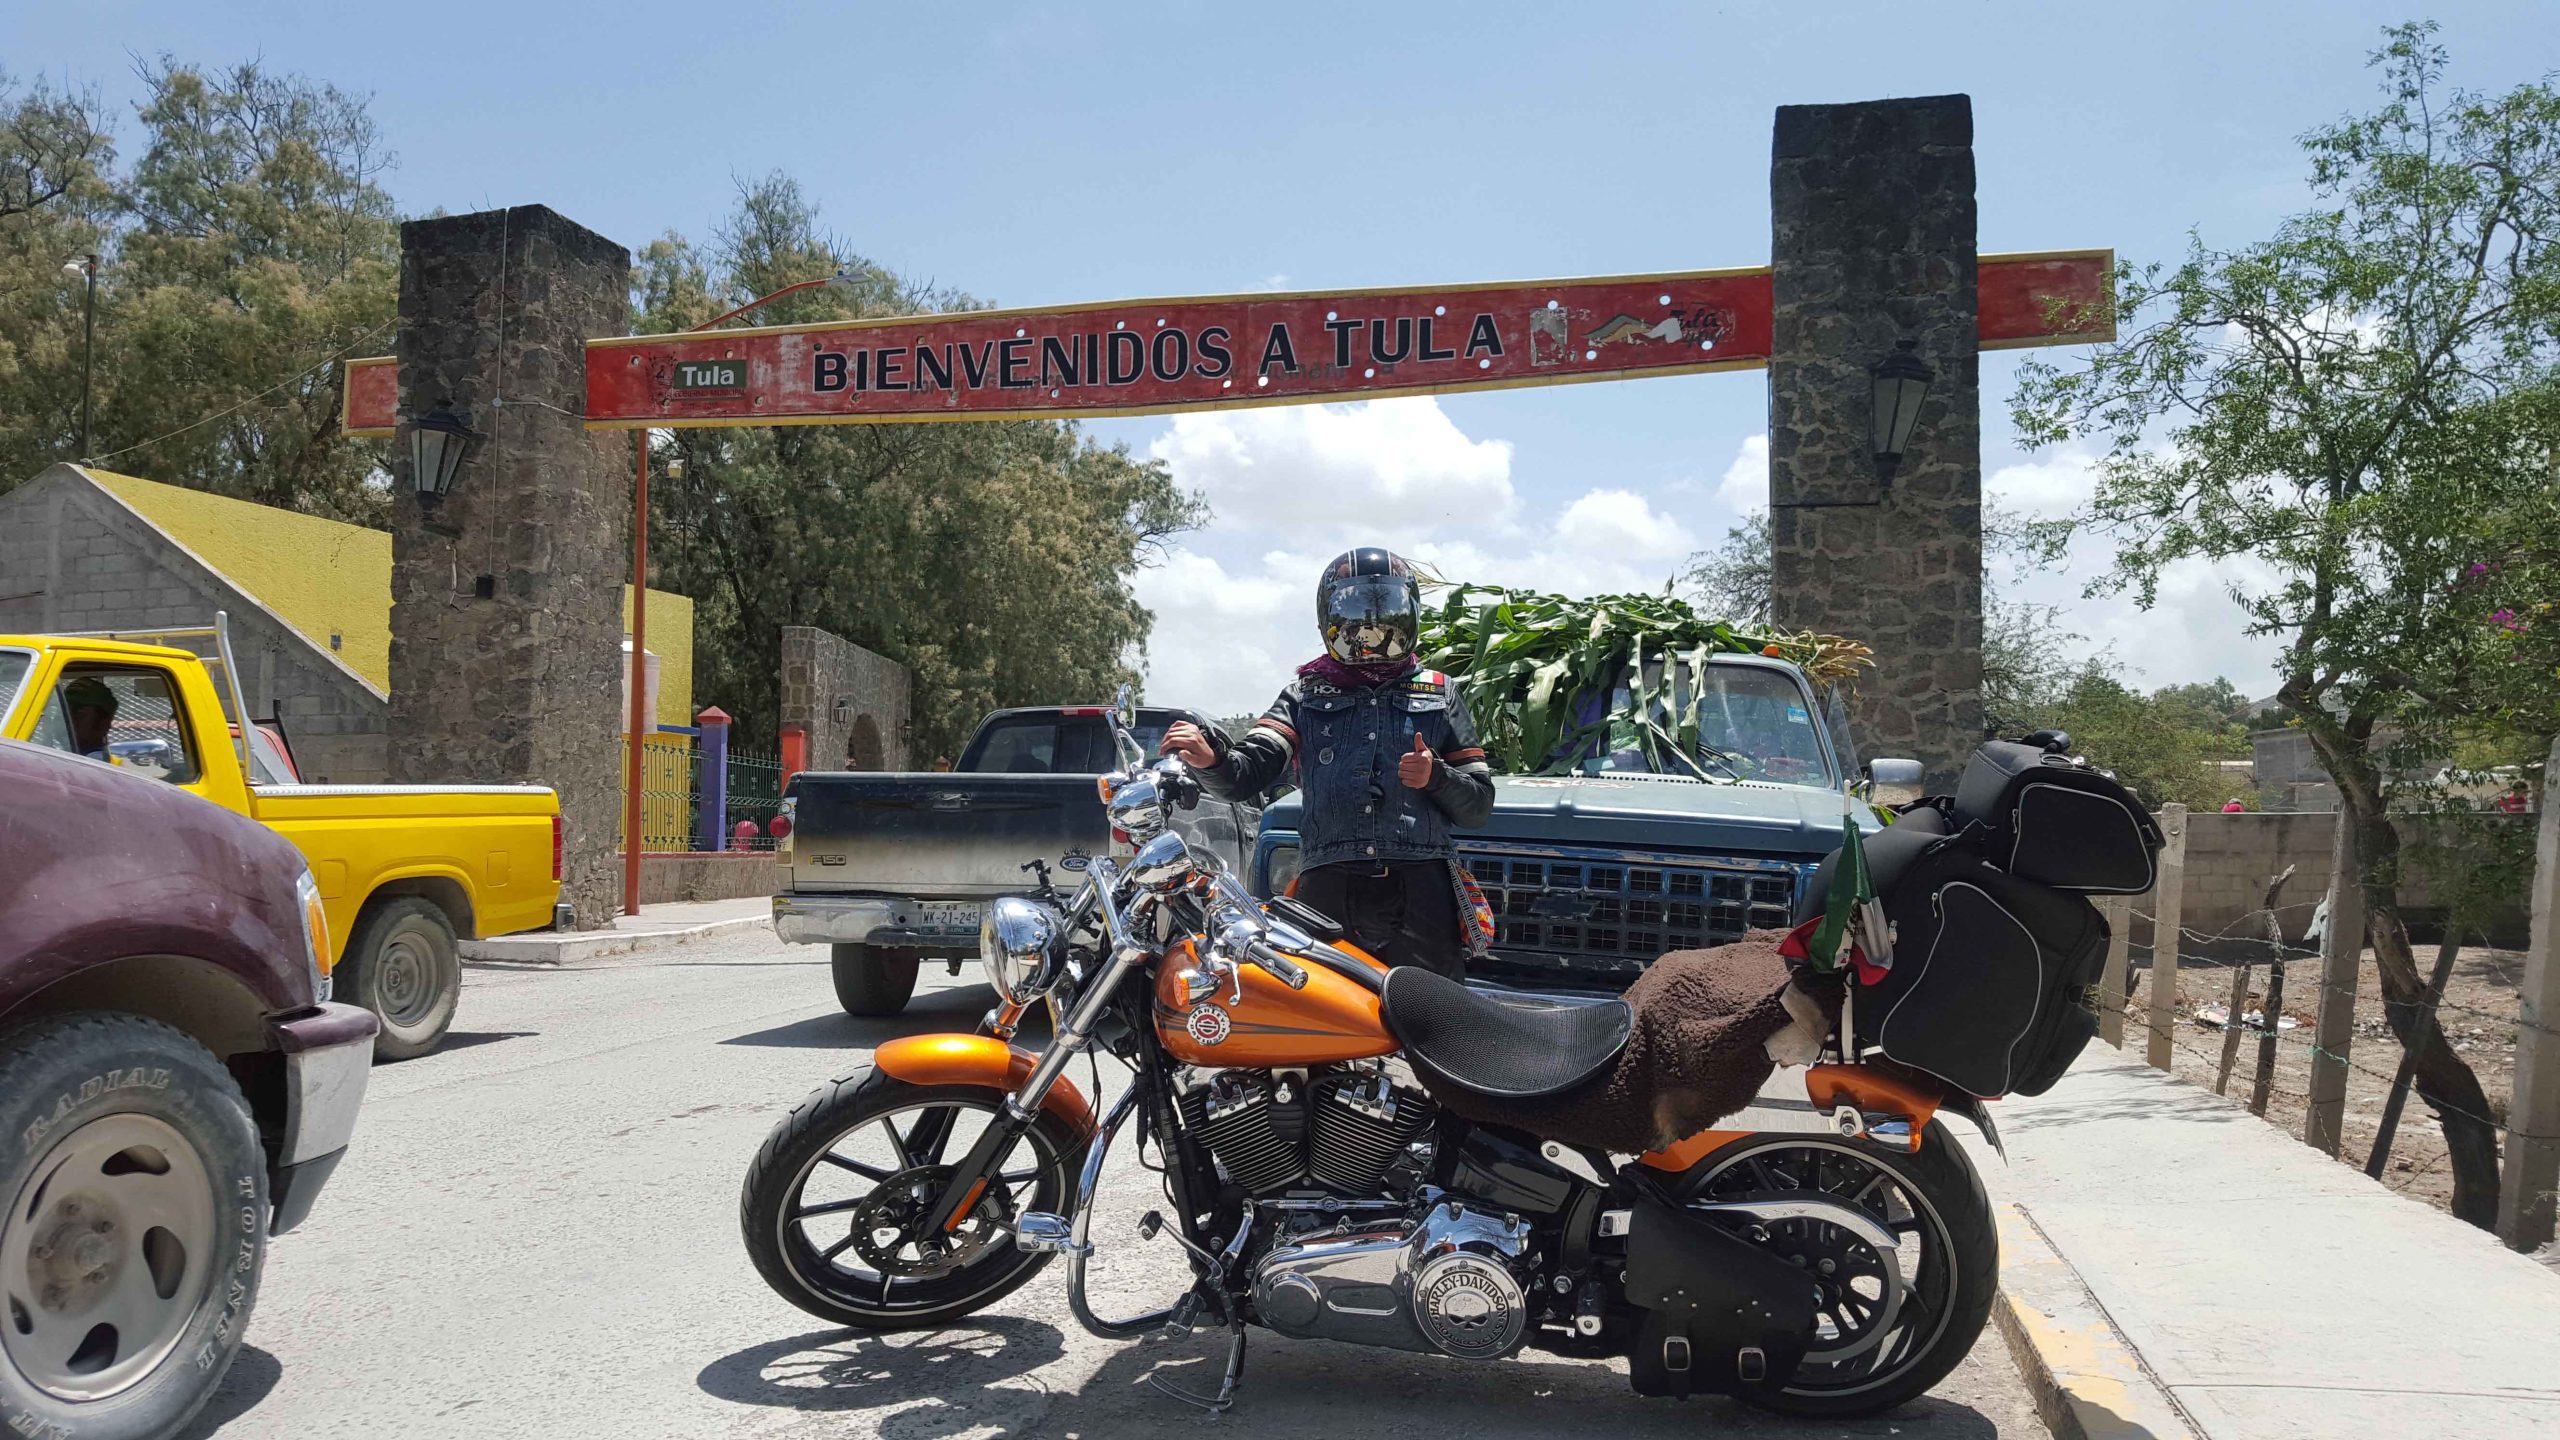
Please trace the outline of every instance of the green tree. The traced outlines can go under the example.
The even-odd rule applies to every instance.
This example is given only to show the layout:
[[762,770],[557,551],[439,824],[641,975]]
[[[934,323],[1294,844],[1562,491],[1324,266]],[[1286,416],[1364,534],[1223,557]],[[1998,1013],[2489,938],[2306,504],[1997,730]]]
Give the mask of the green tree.
[[1703,613],[1750,625],[1765,625],[1772,611],[1771,546],[1767,511],[1748,513],[1740,524],[1730,527],[1718,547],[1691,555],[1674,586],[1686,590]]
[[[660,450],[681,472],[652,491],[654,582],[697,600],[698,690],[733,710],[751,743],[769,744],[778,701],[774,662],[783,625],[817,625],[908,665],[913,683],[914,752],[956,755],[981,714],[1000,705],[1106,699],[1142,654],[1151,621],[1128,582],[1163,538],[1200,522],[1205,510],[1178,490],[1163,467],[1090,442],[1068,423],[1004,423],[680,430]],[[750,299],[798,281],[840,273],[845,283],[789,297],[754,315],[755,323],[784,323],[974,308],[968,295],[901,280],[820,231],[815,210],[791,180],[776,174],[741,186],[738,205],[703,247],[671,234],[642,251],[634,284],[644,331],[688,329]]]
[[212,72],[163,58],[143,65],[142,154],[128,172],[111,173],[112,154],[89,101],[37,88],[20,97],[0,136],[0,306],[9,311],[0,341],[0,490],[22,482],[46,463],[76,457],[80,312],[78,290],[58,274],[63,259],[90,252],[104,255],[98,297],[95,436],[89,458],[111,468],[274,505],[380,525],[386,515],[379,444],[340,436],[338,357],[388,348],[397,300],[397,216],[379,181],[391,161],[360,97],[250,64]]
[[118,201],[112,184],[113,146],[95,97],[40,83],[23,88],[0,71],[0,492],[55,460],[71,458],[79,445],[83,283],[61,273],[65,262],[90,254],[112,254]]
[[2375,58],[2386,96],[2379,108],[2304,136],[2318,208],[2285,221],[2271,239],[2227,250],[2194,240],[2183,264],[2123,269],[2117,281],[2123,336],[2071,372],[2031,365],[2015,397],[2018,422],[2032,444],[2096,435],[2110,442],[2088,524],[2116,541],[2112,582],[2148,604],[2164,569],[2180,560],[2249,556],[2277,579],[2238,596],[2255,632],[2283,638],[2280,695],[2338,789],[2394,1029],[2417,1056],[2417,1089],[2439,1115],[2451,1153],[2457,1216],[2486,1227],[2497,1209],[2497,1136],[2479,1080],[2416,1008],[2423,989],[2398,898],[2402,840],[2392,812],[2407,801],[2412,756],[2447,753],[2457,731],[2509,703],[2549,713],[2548,679],[2537,702],[2499,669],[2495,626],[2484,625],[2460,582],[2490,532],[2548,486],[2553,391],[2560,348],[2560,92],[2532,83],[2495,97],[2448,89],[2432,25],[2395,28]]

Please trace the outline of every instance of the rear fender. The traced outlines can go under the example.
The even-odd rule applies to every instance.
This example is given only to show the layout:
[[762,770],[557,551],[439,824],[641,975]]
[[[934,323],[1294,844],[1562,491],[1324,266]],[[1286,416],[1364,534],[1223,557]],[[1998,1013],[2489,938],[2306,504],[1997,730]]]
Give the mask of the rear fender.
[[[880,1045],[873,1056],[876,1069],[914,1085],[963,1085],[992,1089],[1011,1095],[1029,1077],[1039,1058],[1031,1052],[986,1035],[932,1034],[898,1038]],[[1041,1100],[1041,1110],[1066,1123],[1079,1139],[1091,1137],[1096,1127],[1090,1103],[1072,1081],[1061,1075]]]
[[[1808,1071],[1806,1090],[1816,1110],[1832,1116],[1846,1108],[1856,1111],[1860,1129],[1881,1142],[1901,1141],[1911,1153],[1919,1152],[1926,1126],[1948,1098],[1943,1087],[1924,1079],[1907,1079],[1875,1068],[1846,1065],[1822,1065]],[[1875,1133],[1876,1127],[1894,1124],[1902,1126],[1905,1134]]]

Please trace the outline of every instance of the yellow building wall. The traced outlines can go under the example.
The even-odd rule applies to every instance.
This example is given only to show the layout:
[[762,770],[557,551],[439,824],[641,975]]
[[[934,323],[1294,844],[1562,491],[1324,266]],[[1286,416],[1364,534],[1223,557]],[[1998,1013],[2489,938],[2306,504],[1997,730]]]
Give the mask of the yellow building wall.
[[[336,657],[386,695],[390,688],[391,535],[387,532],[89,467],[85,474],[270,610],[319,649],[329,651],[334,633]],[[661,660],[657,723],[689,726],[696,711],[693,696],[693,603],[690,598],[650,589],[647,648]],[[627,631],[630,617],[630,586],[623,586],[622,617]]]

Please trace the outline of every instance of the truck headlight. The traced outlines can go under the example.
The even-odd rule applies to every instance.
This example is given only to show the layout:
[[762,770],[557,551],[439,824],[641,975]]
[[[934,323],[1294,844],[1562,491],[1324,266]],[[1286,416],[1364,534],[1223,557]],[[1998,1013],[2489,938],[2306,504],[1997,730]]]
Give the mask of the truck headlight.
[[1063,971],[1066,957],[1064,927],[1058,915],[1046,905],[1022,897],[1002,897],[987,905],[981,929],[981,953],[997,993],[1013,1003],[1027,1006],[1054,988]]
[[1275,845],[1268,854],[1266,883],[1269,895],[1276,896],[1286,895],[1300,874],[1301,848],[1296,845]]
[[334,963],[334,950],[325,908],[314,876],[307,868],[297,877],[296,892],[301,914],[306,961],[313,979],[315,1003],[329,1001],[333,995],[331,973]]

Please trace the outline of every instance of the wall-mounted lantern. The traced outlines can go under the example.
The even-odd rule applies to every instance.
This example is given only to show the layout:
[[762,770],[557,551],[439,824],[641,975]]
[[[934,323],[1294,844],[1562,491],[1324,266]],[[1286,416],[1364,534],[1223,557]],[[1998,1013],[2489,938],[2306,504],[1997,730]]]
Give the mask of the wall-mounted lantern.
[[467,450],[478,435],[470,429],[468,413],[458,414],[441,401],[434,409],[412,421],[410,437],[414,481],[420,504],[428,509],[439,505],[455,480]]
[[1902,340],[1894,352],[1870,368],[1873,390],[1873,443],[1880,485],[1889,487],[1915,427],[1921,407],[1935,373],[1915,355],[1916,341]]

